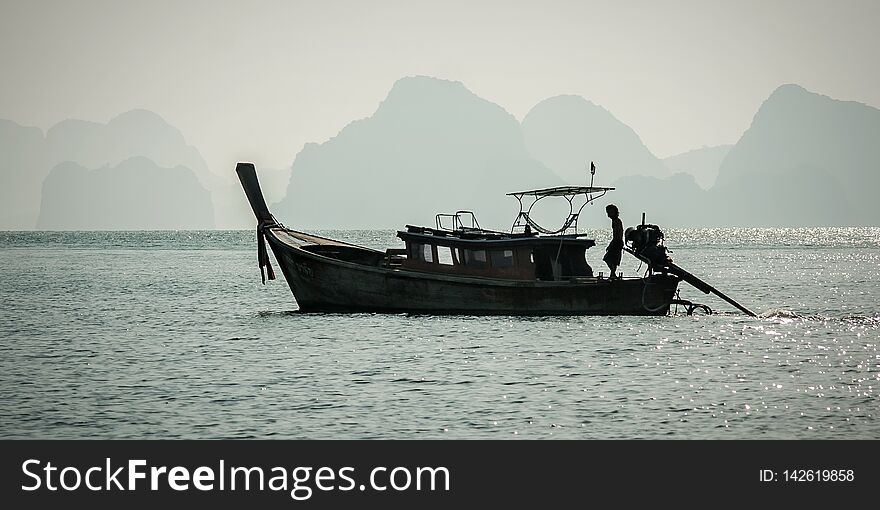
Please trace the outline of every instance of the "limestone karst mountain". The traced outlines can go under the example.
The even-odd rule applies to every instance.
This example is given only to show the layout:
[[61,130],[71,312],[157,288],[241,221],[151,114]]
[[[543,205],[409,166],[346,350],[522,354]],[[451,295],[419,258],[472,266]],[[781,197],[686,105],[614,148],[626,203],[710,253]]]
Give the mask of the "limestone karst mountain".
[[641,175],[658,178],[670,175],[669,171],[660,160],[649,151],[635,132],[605,109],[579,96],[561,95],[542,101],[532,108],[523,120],[522,127],[527,147],[532,155],[570,184],[588,184],[590,179],[589,170],[591,161],[596,161],[598,182],[609,183],[621,177],[633,175]]
[[638,200],[621,199],[629,206],[652,211],[654,220],[677,226],[774,226],[781,227],[875,225],[880,217],[880,204],[875,197],[880,181],[880,110],[861,103],[836,100],[790,84],[777,88],[759,108],[750,126],[733,147],[690,152],[666,161],[672,168],[688,170],[687,165],[700,161],[701,170],[689,168],[694,175],[699,175],[713,164],[719,152],[728,151],[719,166],[716,182],[706,191],[675,177],[659,180],[633,176],[614,183],[622,189],[639,189],[631,194]]
[[[597,163],[596,184],[621,188],[602,200],[618,202],[635,222],[644,209],[653,220],[673,226],[768,226],[875,225],[880,217],[880,202],[874,197],[880,183],[880,111],[870,106],[815,94],[795,85],[782,85],[760,106],[751,125],[734,146],[707,147],[660,160],[649,152],[636,133],[606,110],[578,96],[557,96],[541,102],[520,123],[502,108],[473,94],[461,83],[419,76],[399,79],[372,116],[353,122],[324,144],[306,144],[288,170],[259,169],[265,192],[278,218],[296,227],[396,228],[408,223],[433,224],[435,213],[474,208],[484,227],[508,229],[517,209],[516,201],[504,194],[518,189],[589,182],[589,161]],[[62,121],[45,132],[0,119],[0,229],[34,229],[42,205],[41,228],[90,228],[85,219],[97,217],[89,204],[62,195],[59,181],[107,206],[89,190],[111,194],[110,183],[143,213],[147,203],[159,207],[154,188],[144,181],[151,171],[164,168],[156,178],[164,184],[176,182],[193,193],[190,210],[176,209],[180,216],[199,219],[185,224],[245,228],[253,221],[238,183],[211,173],[197,149],[187,144],[181,132],[150,111],[132,109],[105,124],[75,120]],[[138,226],[126,220],[127,228],[153,228],[160,223],[176,229],[157,209],[156,218]],[[149,160],[125,176],[112,176],[109,172],[129,168],[132,157]],[[186,178],[169,177],[166,170],[181,167],[195,176],[195,186]],[[69,211],[70,221],[62,218],[61,207],[74,205],[87,211]],[[93,228],[109,228],[104,217]],[[605,223],[600,213],[598,223],[584,219],[584,225]]]
[[61,163],[52,169],[43,184],[41,207],[37,227],[46,230],[156,230],[179,229],[209,229],[214,227],[213,210],[211,206],[210,194],[199,182],[192,171],[184,167],[165,168],[157,166],[152,160],[142,157],[134,157],[126,160],[115,166],[91,170],[72,162]]
[[722,162],[716,184],[712,189],[720,209],[739,215],[738,225],[876,225],[880,214],[880,201],[875,200],[880,184],[880,110],[861,103],[837,100],[808,91],[798,85],[788,84],[777,88],[760,107],[748,129]]
[[673,172],[683,172],[691,175],[701,188],[708,189],[714,185],[722,162],[731,149],[733,145],[718,145],[720,146],[704,147],[668,157],[661,160]]
[[371,117],[350,123],[336,136],[322,144],[308,144],[298,155],[293,165],[287,196],[272,210],[279,219],[296,226],[350,228],[367,227],[402,227],[404,223],[433,224],[435,213],[474,209],[483,227],[508,228],[517,211],[516,201],[504,194],[522,188],[549,186],[563,183],[559,177],[528,155],[518,120],[499,106],[476,96],[460,83],[419,76],[399,79]]
[[181,165],[193,171],[204,186],[209,188],[218,183],[219,178],[210,171],[198,150],[187,143],[180,131],[154,112],[141,109],[136,109],[118,115],[105,124],[74,119],[69,119],[58,123],[47,131],[46,140],[52,165],[65,161],[71,161],[87,168],[97,168],[115,165],[134,156],[146,157],[160,166],[170,167]]
[[[144,217],[146,221],[141,227],[128,222],[129,228],[150,228],[159,223],[171,228],[181,228],[185,225],[198,224],[206,228],[214,227],[214,207],[209,196],[207,203],[202,200],[202,190],[221,189],[223,180],[210,172],[198,150],[187,143],[180,132],[155,113],[144,110],[132,110],[114,118],[106,124],[70,119],[56,124],[44,135],[40,129],[22,127],[10,121],[0,120],[0,215],[0,229],[31,229],[37,226],[38,213],[50,214],[40,218],[40,228],[59,228],[66,223],[62,218],[54,219],[61,206],[75,204],[84,205],[74,197],[65,197],[61,194],[42,195],[43,182],[57,164],[72,169],[68,163],[87,169],[130,168],[122,163],[132,158],[142,158],[150,161],[152,165],[140,164],[141,172],[149,172],[151,168],[183,168],[196,177],[197,188],[185,183],[186,189],[192,189],[195,195],[188,210],[176,209],[183,213],[177,226],[164,220],[164,211],[157,210],[155,220]],[[111,176],[105,170],[96,173],[68,174],[69,178],[87,175],[88,183],[77,183],[73,189],[83,191],[96,186],[110,193],[104,186],[113,183],[123,186],[129,183],[128,177],[141,184],[143,175]],[[121,187],[117,193],[137,203],[141,198],[136,195],[149,188]],[[69,211],[71,218],[80,217],[80,211]],[[162,183],[169,183],[167,176],[156,176]],[[145,203],[162,204],[144,196]],[[40,205],[44,198],[59,201]],[[77,228],[90,228],[87,223],[79,222]],[[93,228],[105,228],[103,220]],[[169,198],[177,191],[168,189]],[[197,210],[207,205],[208,211]],[[199,218],[194,223],[186,218]],[[85,214],[80,219],[92,217]]]
[[38,215],[40,203],[39,199],[42,182],[50,170],[44,135],[39,128],[21,126],[11,121],[0,119],[0,229],[8,230],[29,229],[34,227]]

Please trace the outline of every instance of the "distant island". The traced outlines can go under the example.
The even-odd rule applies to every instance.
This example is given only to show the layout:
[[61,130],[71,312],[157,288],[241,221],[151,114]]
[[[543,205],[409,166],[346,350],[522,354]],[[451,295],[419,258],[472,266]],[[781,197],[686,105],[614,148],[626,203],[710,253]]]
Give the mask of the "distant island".
[[567,184],[589,183],[590,162],[594,160],[600,169],[598,178],[607,184],[621,177],[636,175],[663,177],[670,175],[668,168],[650,151],[634,131],[603,108],[579,96],[563,95],[547,99],[534,106],[523,119],[522,128],[529,153],[557,173]]
[[761,105],[750,127],[723,160],[716,184],[711,190],[713,199],[722,209],[739,215],[738,225],[800,226],[875,225],[880,217],[880,204],[875,197],[880,184],[880,110],[857,102],[841,101],[808,91],[798,85],[788,84],[780,87]]
[[[697,185],[692,175],[680,173],[664,180],[634,176],[616,183],[622,188],[624,208],[649,212],[656,222],[679,226],[744,226],[748,227],[849,226],[877,225],[880,214],[880,204],[872,197],[880,185],[880,122],[880,110],[857,102],[840,101],[808,91],[797,85],[787,84],[776,89],[760,107],[750,126],[736,144],[716,151],[726,153],[717,168],[715,183],[706,190]],[[692,170],[697,175],[709,175],[717,160],[706,153],[692,158],[705,160],[703,170]],[[668,163],[682,162],[685,158],[681,156]]]
[[700,187],[705,190],[709,189],[715,184],[721,164],[733,146],[729,144],[709,147],[704,147],[668,157],[662,160],[664,165],[674,173],[685,173],[691,175]]
[[90,170],[71,162],[61,163],[53,168],[45,180],[42,191],[42,205],[37,224],[39,230],[193,230],[214,228],[214,220],[210,194],[195,178],[194,173],[185,167],[161,168],[148,158],[136,157],[124,161],[113,167]]
[[[146,110],[132,110],[114,118],[106,124],[77,120],[66,120],[55,125],[44,134],[39,129],[20,126],[10,121],[0,121],[0,174],[7,199],[0,203],[0,228],[9,229],[151,229],[214,228],[214,210],[208,188],[219,186],[221,181],[209,171],[198,150],[186,143],[181,133],[159,116]],[[168,218],[169,211],[174,211],[179,217]]]
[[[633,130],[607,110],[583,97],[563,94],[537,103],[520,122],[498,105],[479,97],[458,82],[416,75],[398,80],[371,116],[352,122],[327,142],[305,144],[288,169],[258,169],[274,213],[285,223],[305,228],[396,228],[408,223],[432,224],[435,213],[474,210],[484,227],[508,229],[518,207],[506,192],[565,184],[588,184],[590,162],[597,164],[596,184],[619,188],[595,204],[617,203],[625,223],[636,223],[644,210],[650,221],[672,227],[721,226],[819,226],[876,225],[880,206],[874,195],[880,184],[880,111],[864,104],[833,99],[792,84],[780,86],[759,107],[751,124],[735,144],[701,148],[659,160]],[[210,171],[196,148],[187,144],[180,132],[153,112],[132,109],[103,124],[78,120],[62,121],[45,132],[0,118],[0,229],[64,229],[243,228],[254,221],[230,168],[216,174]],[[582,219],[581,226],[605,226],[601,211]]]
[[292,224],[315,228],[396,228],[406,223],[433,224],[435,213],[475,210],[484,227],[499,227],[514,220],[510,208],[516,203],[504,193],[518,189],[561,184],[565,181],[528,153],[519,122],[501,107],[475,95],[460,83],[425,77],[411,77],[398,80],[373,116],[350,123],[335,137],[322,144],[308,144],[294,161],[286,197],[272,208],[274,215]]
[[0,230],[29,230],[35,227],[39,212],[41,187],[50,167],[49,157],[43,132],[39,128],[22,126],[12,121],[0,119]]
[[[501,107],[478,98],[461,84],[425,77],[401,78],[372,117],[352,123],[327,143],[307,145],[294,162],[286,198],[273,210],[291,224],[326,228],[395,227],[407,222],[431,223],[433,213],[473,208],[491,227],[504,228],[516,212],[516,202],[503,194],[520,188],[589,183],[589,163],[594,160],[599,169],[595,183],[619,188],[596,205],[614,202],[621,206],[626,221],[636,223],[644,211],[652,221],[671,226],[808,226],[877,224],[877,204],[866,195],[877,189],[880,154],[874,140],[880,139],[880,110],[860,103],[838,101],[791,84],[778,87],[760,107],[751,126],[736,144],[702,148],[661,161],[646,148],[636,133],[603,108],[579,96],[558,96],[538,103],[518,125]],[[596,214],[581,221],[584,226],[606,225],[604,215]]]

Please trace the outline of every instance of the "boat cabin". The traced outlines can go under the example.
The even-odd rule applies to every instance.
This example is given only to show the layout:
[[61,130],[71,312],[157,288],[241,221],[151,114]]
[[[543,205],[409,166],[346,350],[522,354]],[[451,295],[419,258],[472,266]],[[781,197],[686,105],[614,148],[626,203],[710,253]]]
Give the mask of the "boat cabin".
[[[435,229],[409,225],[396,235],[407,244],[405,250],[401,250],[399,263],[402,268],[413,270],[460,275],[521,280],[555,281],[593,277],[593,272],[585,257],[586,250],[595,245],[595,241],[577,232],[577,220],[584,206],[613,188],[579,187],[567,186],[511,193],[520,202],[520,211],[509,233],[482,229],[472,211],[459,211],[453,214],[437,214]],[[540,226],[529,216],[536,202],[547,197],[565,197],[570,205],[569,214],[560,228],[552,230]],[[574,198],[584,196],[584,203],[575,211]],[[523,198],[531,199],[529,206],[524,208]]]
[[406,231],[399,231],[398,236],[406,243],[405,258],[402,262],[402,268],[430,272],[520,280],[545,280],[550,281],[593,276],[592,268],[586,263],[585,250],[596,244],[593,240],[581,238],[575,235],[539,236],[534,233],[511,234],[482,230],[450,231],[408,225]]

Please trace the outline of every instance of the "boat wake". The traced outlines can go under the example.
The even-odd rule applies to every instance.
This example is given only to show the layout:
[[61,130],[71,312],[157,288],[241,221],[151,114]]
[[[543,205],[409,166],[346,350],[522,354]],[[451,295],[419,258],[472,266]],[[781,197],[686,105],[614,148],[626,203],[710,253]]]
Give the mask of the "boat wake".
[[281,317],[295,315],[299,310],[288,310],[282,311],[266,310],[263,311],[258,311],[256,316],[263,318]]
[[772,318],[795,319],[802,318],[804,317],[794,311],[778,308],[774,309],[771,309],[759,314],[759,318]]
[[877,327],[880,326],[880,315],[852,315],[840,316],[820,314],[800,314],[790,310],[784,309],[770,309],[760,314],[758,318],[767,319],[780,319],[785,322],[797,319],[814,322],[842,322],[856,325]]
[[880,327],[880,315],[867,316],[859,315],[850,315],[842,318],[842,321],[860,325],[864,325],[876,327]]

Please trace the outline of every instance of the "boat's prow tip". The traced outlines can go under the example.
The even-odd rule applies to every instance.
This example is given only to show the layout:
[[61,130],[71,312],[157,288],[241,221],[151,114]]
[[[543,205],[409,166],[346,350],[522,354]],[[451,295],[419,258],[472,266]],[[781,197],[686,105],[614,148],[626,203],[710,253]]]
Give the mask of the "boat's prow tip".
[[240,177],[244,171],[244,173],[256,173],[255,167],[254,163],[250,162],[238,162],[236,165],[236,172]]
[[238,176],[249,202],[253,210],[258,222],[275,221],[269,211],[260,187],[254,164],[249,162],[238,162],[236,166],[236,172]]

